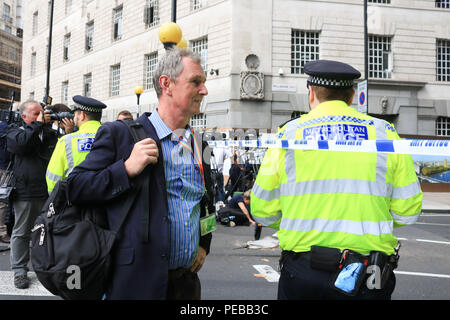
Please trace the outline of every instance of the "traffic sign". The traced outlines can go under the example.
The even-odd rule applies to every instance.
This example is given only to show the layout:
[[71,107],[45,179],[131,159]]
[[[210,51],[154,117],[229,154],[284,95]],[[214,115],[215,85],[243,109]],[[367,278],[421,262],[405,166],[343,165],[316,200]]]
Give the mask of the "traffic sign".
[[361,81],[363,82],[358,83],[358,111],[362,113],[367,113],[367,98],[368,100],[367,93],[367,80]]

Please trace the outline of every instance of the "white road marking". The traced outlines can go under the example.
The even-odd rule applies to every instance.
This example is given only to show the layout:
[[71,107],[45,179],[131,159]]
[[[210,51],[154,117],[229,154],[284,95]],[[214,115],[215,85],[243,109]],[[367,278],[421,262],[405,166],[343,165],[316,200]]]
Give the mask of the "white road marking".
[[398,271],[397,271],[394,271],[395,274],[412,275],[416,276],[433,277],[442,278],[446,278],[450,279],[450,275],[442,274],[425,273],[417,272]]
[[280,277],[280,276],[271,266],[267,265],[253,265],[254,268],[260,273],[264,275],[265,275],[265,279],[269,282],[278,282]]
[[447,214],[430,214],[426,213],[428,214],[423,214],[420,216],[425,217],[450,217],[450,215],[446,213]]
[[[450,244],[450,242],[444,241],[433,240],[423,239],[412,239],[419,242],[423,242],[439,244],[443,244],[447,245]],[[397,237],[397,240],[405,241],[409,241],[408,240],[407,238],[403,238]]]
[[433,223],[417,222],[414,224],[423,225],[428,225],[443,226],[450,226],[450,224],[447,224]]
[[450,244],[450,242],[440,241],[431,240],[421,239],[416,239],[416,241],[421,242],[437,243],[438,244]]
[[37,278],[35,272],[28,272],[28,276],[30,279],[30,287],[27,289],[17,289],[14,285],[14,276],[12,271],[0,271],[0,295],[6,295],[29,296],[55,296],[44,288]]

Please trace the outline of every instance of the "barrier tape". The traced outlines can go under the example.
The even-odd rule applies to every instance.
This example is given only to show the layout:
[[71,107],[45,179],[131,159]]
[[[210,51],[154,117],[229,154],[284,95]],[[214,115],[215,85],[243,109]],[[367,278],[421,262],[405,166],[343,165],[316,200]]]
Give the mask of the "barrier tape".
[[280,140],[269,139],[265,140],[244,140],[222,141],[207,141],[210,147],[226,148],[228,147],[271,148],[309,150],[319,150],[358,152],[391,153],[417,155],[450,156],[450,140],[421,140],[415,139],[393,140],[351,140],[346,141],[330,140]]

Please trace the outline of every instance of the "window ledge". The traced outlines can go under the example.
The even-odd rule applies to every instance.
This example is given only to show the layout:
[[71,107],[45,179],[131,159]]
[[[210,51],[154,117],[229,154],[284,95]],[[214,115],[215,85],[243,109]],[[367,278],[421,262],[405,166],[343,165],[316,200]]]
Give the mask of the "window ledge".
[[[368,81],[369,86],[370,84],[380,86],[386,86],[415,87],[420,88],[424,87],[427,83],[428,82],[412,81],[397,80],[387,79],[376,79],[370,78]],[[359,80],[363,82],[364,79]]]

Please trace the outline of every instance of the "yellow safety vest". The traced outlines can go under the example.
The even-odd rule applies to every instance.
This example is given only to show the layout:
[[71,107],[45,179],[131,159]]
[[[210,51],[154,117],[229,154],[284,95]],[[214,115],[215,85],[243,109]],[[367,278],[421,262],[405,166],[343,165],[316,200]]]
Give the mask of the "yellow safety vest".
[[57,182],[67,177],[73,169],[76,166],[82,162],[90,151],[96,134],[101,124],[99,121],[91,120],[82,124],[77,132],[65,135],[58,140],[46,171],[46,180],[49,194],[51,193]]
[[[251,212],[256,222],[277,229],[280,246],[283,250],[302,252],[310,251],[312,245],[354,250],[362,254],[367,254],[374,250],[393,255],[397,240],[392,234],[394,227],[415,223],[421,212],[422,204],[422,193],[410,155],[378,153],[344,152],[311,150],[268,149],[262,163],[251,194]],[[348,140],[396,140],[400,139],[393,126],[387,122],[358,112],[341,101],[327,101],[319,105],[307,114],[289,122],[278,131],[279,139]]]

